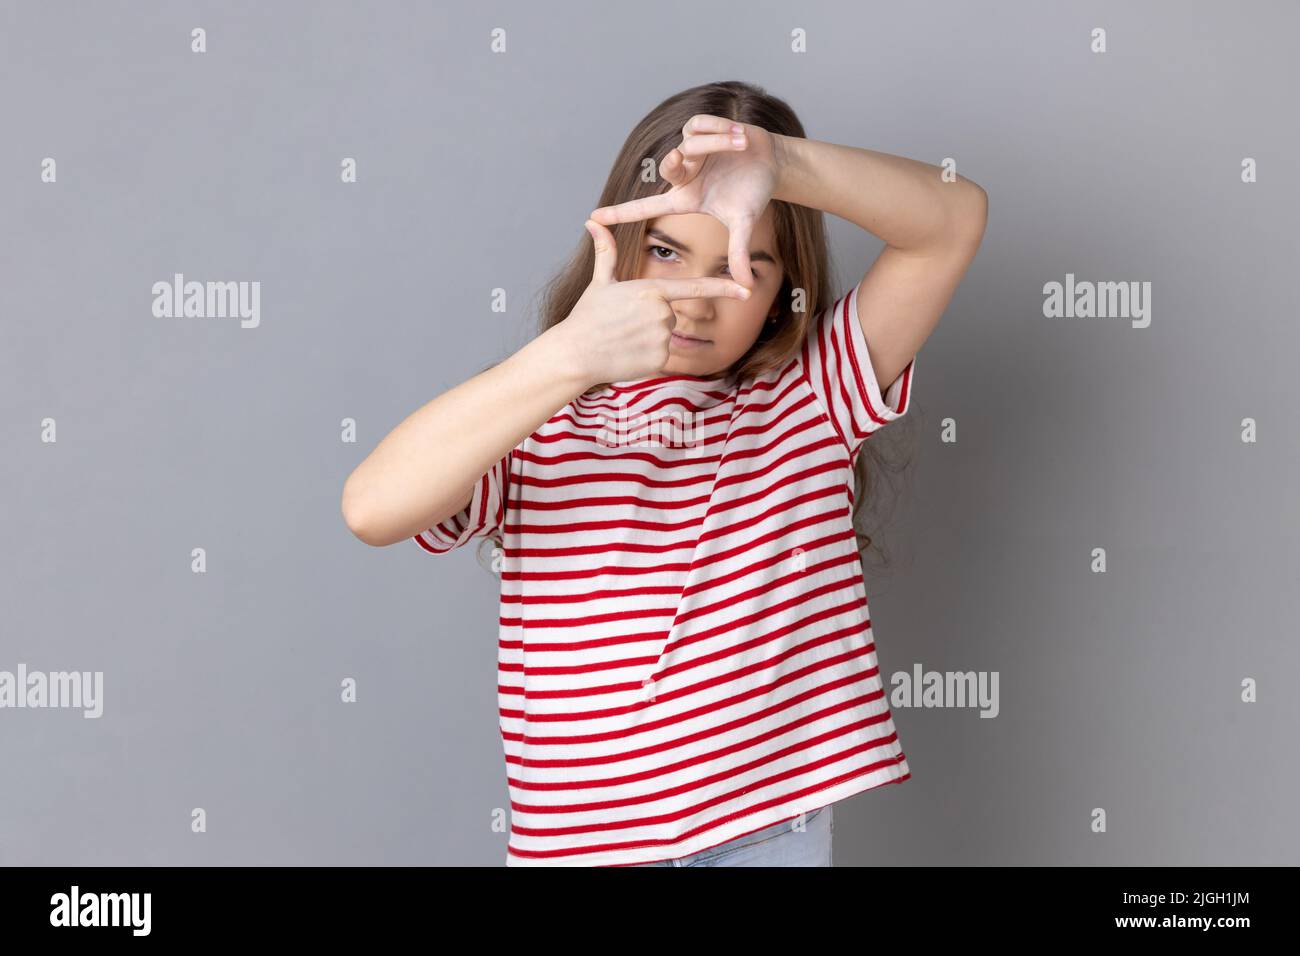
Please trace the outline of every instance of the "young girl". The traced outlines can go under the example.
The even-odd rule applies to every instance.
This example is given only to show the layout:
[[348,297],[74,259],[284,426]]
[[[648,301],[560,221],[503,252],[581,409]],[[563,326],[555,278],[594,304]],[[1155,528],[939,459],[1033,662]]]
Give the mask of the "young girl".
[[[984,234],[986,195],[978,185],[912,159],[810,140],[786,103],[749,84],[723,81],[689,89],[657,105],[630,133],[587,225],[590,237],[548,288],[540,334],[508,359],[440,395],[402,421],[348,479],[341,504],[349,528],[366,543],[384,546],[410,537],[428,554],[442,554],[478,538],[499,542],[501,571],[498,702],[512,810],[507,865],[830,865],[831,804],[909,775],[877,665],[854,518],[866,482],[861,447],[873,432],[907,413],[917,353],[933,330]],[[832,300],[823,212],[831,212],[881,237],[886,246],[858,284]]]

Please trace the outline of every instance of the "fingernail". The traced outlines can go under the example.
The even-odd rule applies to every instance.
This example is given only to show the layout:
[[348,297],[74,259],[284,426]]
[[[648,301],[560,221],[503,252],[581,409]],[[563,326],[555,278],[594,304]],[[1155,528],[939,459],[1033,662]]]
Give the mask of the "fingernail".
[[744,126],[741,124],[733,123],[731,127],[731,132],[736,133],[744,133]]

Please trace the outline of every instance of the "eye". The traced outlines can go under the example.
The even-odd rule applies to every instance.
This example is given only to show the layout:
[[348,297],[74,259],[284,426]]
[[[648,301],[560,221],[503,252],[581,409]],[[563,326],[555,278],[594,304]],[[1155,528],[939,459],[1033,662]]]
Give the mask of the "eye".
[[[667,262],[672,261],[671,257],[675,257],[677,254],[674,249],[660,245],[649,245],[647,249],[651,254],[654,261]],[[761,281],[762,277],[761,273],[751,265],[751,270],[756,281]],[[723,271],[730,276],[730,271],[729,266],[723,265]],[[665,258],[658,255],[659,252],[666,253],[668,258]]]

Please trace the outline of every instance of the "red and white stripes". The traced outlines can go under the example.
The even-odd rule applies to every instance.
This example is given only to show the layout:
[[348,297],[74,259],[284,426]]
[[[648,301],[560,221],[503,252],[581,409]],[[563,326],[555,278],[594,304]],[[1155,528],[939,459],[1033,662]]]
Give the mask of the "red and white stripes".
[[438,554],[497,531],[503,541],[498,657],[498,702],[512,812],[507,865],[623,865],[690,854],[879,785],[907,779],[910,773],[887,706],[850,517],[851,461],[867,435],[908,411],[915,358],[882,397],[856,314],[856,288],[816,318],[804,348],[785,368],[746,382],[670,375],[619,383],[567,405],[482,477],[465,512],[414,537],[425,551]]

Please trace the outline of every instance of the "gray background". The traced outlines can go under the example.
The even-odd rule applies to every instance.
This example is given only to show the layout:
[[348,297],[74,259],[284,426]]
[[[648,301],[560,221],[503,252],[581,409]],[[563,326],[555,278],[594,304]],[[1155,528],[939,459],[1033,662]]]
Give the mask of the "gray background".
[[[906,507],[887,537],[898,564],[869,590],[883,673],[926,669],[1000,672],[1000,711],[894,709],[914,779],[838,804],[836,864],[1293,864],[1300,861],[1297,804],[1297,408],[1295,284],[1295,3],[500,3],[453,11],[419,3],[6,3],[0,8],[2,525],[0,669],[104,671],[105,716],[93,721],[72,710],[0,710],[0,862],[8,864],[503,864],[506,834],[492,830],[492,812],[508,804],[495,711],[495,581],[467,550],[434,559],[409,542],[374,550],[351,537],[338,512],[343,479],[407,413],[528,340],[537,290],[577,244],[615,152],[633,123],[664,96],[709,79],[748,79],[789,100],[813,137],[937,161],[949,156],[992,197],[983,248],[918,363],[914,411],[919,440]],[[1046,320],[1041,286],[1070,272],[1082,279],[1151,281],[1155,314],[1148,330],[1119,319]],[[151,286],[179,271],[191,279],[262,282],[261,327],[241,330],[236,319],[154,319]],[[879,240],[832,217],[832,244],[842,292],[877,255]],[[358,159],[359,183],[339,183],[342,157]],[[1108,29],[1110,53],[1089,52],[1094,26]],[[1240,183],[1243,156],[1259,160],[1259,183]],[[1242,678],[1261,682],[1257,704],[1239,702]],[[342,678],[358,679],[359,702],[339,703]],[[507,28],[508,53],[489,53],[489,32]],[[190,53],[192,27],[208,29],[208,53]],[[1258,419],[1258,444],[1240,442],[1242,418]],[[1092,548],[1107,548],[1109,573],[1090,572]],[[1090,833],[1091,808],[1107,809],[1108,833]],[[808,53],[788,52],[794,27],[808,30]],[[58,160],[58,184],[39,181],[44,156]],[[343,417],[360,423],[357,445],[339,440]],[[58,420],[58,444],[38,440],[44,417]],[[509,291],[509,313],[489,310],[494,287]],[[208,832],[190,833],[191,808],[207,810]],[[193,547],[207,549],[207,574],[190,572]],[[958,422],[957,443],[939,440],[944,418]]]

